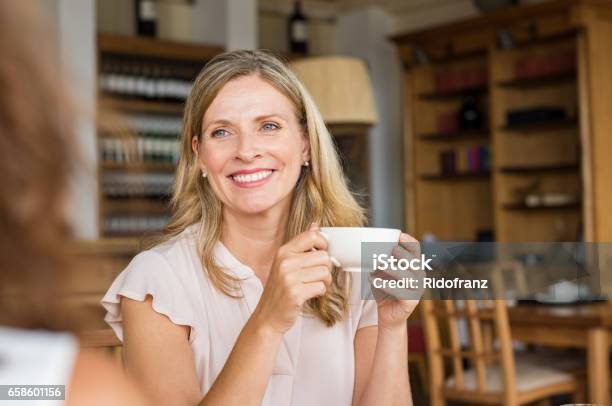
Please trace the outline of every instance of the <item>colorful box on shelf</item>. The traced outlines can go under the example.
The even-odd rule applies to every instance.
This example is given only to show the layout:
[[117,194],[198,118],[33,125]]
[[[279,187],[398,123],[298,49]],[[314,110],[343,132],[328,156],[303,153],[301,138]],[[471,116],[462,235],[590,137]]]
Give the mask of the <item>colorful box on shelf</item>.
[[475,68],[462,70],[436,73],[435,82],[436,91],[441,93],[455,91],[465,89],[477,88],[486,85],[487,81],[487,72],[485,68],[480,68],[476,69]]
[[440,151],[439,158],[440,170],[442,174],[473,173],[485,172],[491,169],[491,160],[490,147],[486,145],[476,145],[463,149],[452,149]]
[[567,51],[560,53],[549,54],[538,56],[531,56],[518,59],[515,63],[515,78],[520,79],[534,78],[574,72],[576,69],[576,56],[574,51]]
[[456,111],[448,111],[438,115],[437,123],[438,131],[439,133],[448,134],[453,134],[458,132],[460,128],[459,116]]
[[568,118],[564,108],[540,106],[542,107],[533,107],[525,109],[520,109],[508,111],[506,115],[507,119],[507,123],[509,126],[531,124],[562,120]]

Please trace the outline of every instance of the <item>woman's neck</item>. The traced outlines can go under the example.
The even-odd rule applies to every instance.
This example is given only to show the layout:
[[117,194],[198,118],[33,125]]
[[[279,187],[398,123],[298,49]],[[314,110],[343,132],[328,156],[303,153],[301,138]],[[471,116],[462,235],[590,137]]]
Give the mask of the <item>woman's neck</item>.
[[279,247],[283,244],[288,220],[288,210],[270,210],[264,213],[255,215],[246,215],[224,208],[221,241],[232,254],[241,262],[251,268],[264,284],[267,280],[274,258]]

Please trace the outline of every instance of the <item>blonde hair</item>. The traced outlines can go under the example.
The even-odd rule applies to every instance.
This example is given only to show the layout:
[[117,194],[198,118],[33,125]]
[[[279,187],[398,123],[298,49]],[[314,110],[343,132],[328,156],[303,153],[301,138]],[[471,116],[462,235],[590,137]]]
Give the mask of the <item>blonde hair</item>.
[[[214,247],[221,235],[222,215],[222,204],[206,181],[201,176],[192,147],[192,138],[197,136],[200,141],[204,114],[222,87],[231,80],[241,76],[257,75],[283,93],[294,105],[296,115],[309,139],[311,165],[303,168],[294,190],[286,234],[287,240],[308,229],[313,221],[322,226],[362,226],[365,222],[364,212],[351,193],[341,167],[333,141],[313,100],[298,79],[284,63],[268,52],[242,50],[220,54],[207,63],[196,79],[186,104],[183,122],[181,155],[176,172],[176,177],[171,204],[173,215],[165,231],[165,239],[169,239],[179,234],[189,226],[195,223],[199,224],[198,252],[204,269],[212,283],[222,292],[233,297],[240,297],[239,280],[216,264],[213,253]],[[342,318],[347,310],[350,284],[344,272],[334,269],[332,273],[333,281],[325,296],[310,300],[307,307],[329,327]]]

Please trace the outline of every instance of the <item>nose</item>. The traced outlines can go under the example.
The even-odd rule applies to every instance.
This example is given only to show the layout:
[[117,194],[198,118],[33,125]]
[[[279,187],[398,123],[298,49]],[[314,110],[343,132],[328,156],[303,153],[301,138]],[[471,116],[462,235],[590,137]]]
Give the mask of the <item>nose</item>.
[[249,162],[262,155],[257,141],[255,135],[247,133],[242,133],[238,138],[238,142],[236,154],[236,158],[245,161]]

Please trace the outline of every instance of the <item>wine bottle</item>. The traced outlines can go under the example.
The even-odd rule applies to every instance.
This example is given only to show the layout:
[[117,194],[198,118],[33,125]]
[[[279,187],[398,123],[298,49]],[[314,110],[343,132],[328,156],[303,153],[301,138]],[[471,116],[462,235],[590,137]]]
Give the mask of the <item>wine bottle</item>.
[[157,5],[155,0],[134,0],[135,8],[135,12],[137,32],[138,36],[148,36],[152,37],[156,36],[157,26]]
[[307,19],[302,12],[301,1],[297,0],[294,3],[294,10],[288,22],[288,27],[289,49],[291,53],[306,55],[308,52],[308,40]]

